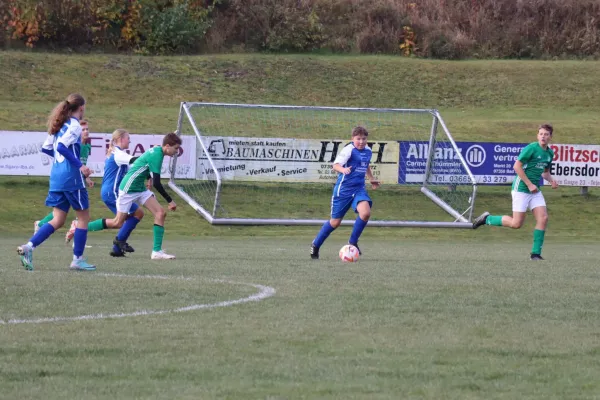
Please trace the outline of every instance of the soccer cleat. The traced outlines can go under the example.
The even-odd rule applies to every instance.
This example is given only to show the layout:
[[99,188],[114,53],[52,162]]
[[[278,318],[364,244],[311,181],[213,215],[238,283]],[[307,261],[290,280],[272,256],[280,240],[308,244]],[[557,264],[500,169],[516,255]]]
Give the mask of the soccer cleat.
[[360,249],[357,244],[354,244],[349,242],[348,244],[353,246],[356,247],[357,251],[358,249],[359,255],[362,255],[362,253]]
[[73,239],[75,231],[77,227],[77,220],[73,220],[70,227],[65,236],[65,243],[67,243],[67,244]]
[[115,236],[115,238],[113,241],[113,245],[114,245],[121,250],[120,251],[124,253],[127,252],[127,243],[124,241],[118,240]]
[[482,215],[475,219],[475,220],[473,223],[473,229],[476,229],[481,226],[485,224],[486,224],[487,219],[489,216],[490,215],[489,212],[484,212]]
[[540,254],[536,254],[532,253],[530,256],[530,260],[538,261],[542,261],[545,259],[543,258],[542,258]]
[[125,257],[125,253],[119,249],[117,249],[113,248],[110,252],[109,254],[113,257]]
[[73,260],[69,268],[70,270],[83,271],[94,271],[96,270],[96,266],[92,265],[87,262],[87,258],[78,258],[80,259]]
[[311,243],[310,252],[311,259],[319,259],[319,247],[318,247]]
[[152,251],[151,258],[153,260],[170,259],[174,259],[176,258],[175,255],[171,255],[164,252],[164,250],[159,250],[161,251]]
[[37,233],[40,228],[40,226],[38,226],[38,225],[40,221],[39,220],[34,222],[34,236]]
[[130,253],[136,252],[134,251],[136,250],[132,247],[126,242],[124,244],[124,251]]
[[29,271],[33,271],[34,267],[32,261],[32,257],[33,251],[32,247],[31,247],[26,244],[25,245],[19,246],[17,249],[17,253],[19,254],[21,261],[22,265],[25,269]]

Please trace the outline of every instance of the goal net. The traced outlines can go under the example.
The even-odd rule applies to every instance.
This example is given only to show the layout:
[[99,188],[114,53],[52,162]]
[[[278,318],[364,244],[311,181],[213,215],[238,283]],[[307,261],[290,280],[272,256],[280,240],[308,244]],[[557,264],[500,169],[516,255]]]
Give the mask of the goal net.
[[[373,191],[367,181],[367,189],[373,201],[370,226],[385,226],[471,228],[477,183],[438,111],[423,109],[382,109],[198,103],[181,103],[177,133],[196,146],[193,179],[182,179],[175,176],[177,157],[172,160],[170,187],[208,221],[213,224],[262,225],[319,225],[329,218],[332,192],[338,174],[331,168],[337,154],[351,139],[352,128],[359,125],[369,129],[368,142],[373,154],[371,165],[372,173],[383,183],[379,189]],[[348,214],[343,224],[350,225],[356,218]]]

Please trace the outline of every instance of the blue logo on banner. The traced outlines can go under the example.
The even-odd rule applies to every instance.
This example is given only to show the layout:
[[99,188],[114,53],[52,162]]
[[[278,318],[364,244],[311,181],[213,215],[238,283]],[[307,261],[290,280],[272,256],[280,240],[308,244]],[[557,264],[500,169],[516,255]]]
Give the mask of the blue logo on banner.
[[[476,180],[478,184],[493,185],[504,185],[511,184],[515,176],[513,165],[521,151],[527,144],[519,143],[462,142],[456,142],[458,149]],[[470,179],[456,152],[449,142],[436,142],[434,160],[431,166],[431,171],[429,182],[443,184],[470,184]],[[400,141],[399,180],[399,184],[408,184],[423,183],[429,153],[429,142],[423,141]]]

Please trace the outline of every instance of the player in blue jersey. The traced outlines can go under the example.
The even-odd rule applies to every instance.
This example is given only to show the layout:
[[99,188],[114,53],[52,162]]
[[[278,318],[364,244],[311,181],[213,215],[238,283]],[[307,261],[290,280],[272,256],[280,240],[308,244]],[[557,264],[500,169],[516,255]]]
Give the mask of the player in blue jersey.
[[351,206],[358,215],[349,240],[349,244],[358,248],[358,240],[367,224],[370,217],[372,202],[365,188],[365,176],[369,179],[373,189],[377,189],[381,183],[374,178],[369,165],[373,151],[367,146],[368,131],[364,127],[358,126],[352,130],[352,142],[343,148],[334,161],[333,168],[338,174],[338,178],[334,188],[331,203],[331,219],[325,223],[311,244],[310,253],[312,259],[318,259],[320,247],[331,233],[340,225],[345,214]]
[[[129,132],[124,129],[118,129],[113,132],[105,163],[101,192],[102,200],[115,216],[117,213],[116,203],[119,190],[119,186],[123,178],[128,171],[129,167],[138,157],[133,157],[125,151],[129,148],[130,140]],[[89,222],[88,231],[97,231],[107,229],[120,229],[115,239],[124,243],[123,247],[126,252],[134,252],[135,250],[126,242],[131,233],[143,217],[145,212],[134,202],[129,211],[128,216],[124,221],[121,219],[100,219]],[[125,255],[124,251],[120,247],[115,244],[110,254],[112,257],[121,257]]]
[[53,208],[53,219],[48,223],[43,225],[26,244],[18,247],[17,251],[20,256],[22,264],[27,270],[33,270],[33,249],[40,245],[58,229],[64,225],[68,212],[71,207],[75,210],[79,222],[74,237],[73,259],[69,269],[78,270],[96,270],[95,266],[88,263],[83,254],[87,237],[87,228],[89,220],[89,202],[84,180],[91,174],[91,170],[80,162],[81,133],[82,129],[79,123],[85,112],[85,100],[80,94],[70,94],[67,99],[59,103],[50,114],[48,121],[48,137],[43,146],[42,151],[54,158],[50,176],[49,192],[46,201],[46,205]]

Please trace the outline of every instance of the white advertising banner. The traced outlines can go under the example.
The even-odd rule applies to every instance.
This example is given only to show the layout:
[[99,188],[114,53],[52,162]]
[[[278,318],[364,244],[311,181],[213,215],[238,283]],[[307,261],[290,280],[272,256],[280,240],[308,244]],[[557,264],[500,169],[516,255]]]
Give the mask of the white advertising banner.
[[[205,137],[203,142],[223,180],[302,182],[335,182],[338,174],[331,168],[337,154],[350,140],[287,139],[275,138],[221,137]],[[373,152],[371,167],[374,176],[385,183],[393,183],[397,182],[399,146],[398,142],[374,141],[369,144]],[[200,149],[198,150],[197,173],[198,179],[215,179],[215,173],[205,153]]]
[[[53,159],[40,151],[41,147],[47,136],[47,132],[0,131],[0,175],[16,175],[49,176]],[[110,142],[111,134],[101,133],[90,133],[92,149],[87,164],[93,171],[93,177],[99,177],[103,176],[106,152]],[[176,177],[193,179],[195,175],[196,141],[194,136],[182,137],[183,143],[177,160]],[[163,135],[150,135],[132,134],[130,146],[128,152],[134,156],[138,156],[151,147],[162,144]],[[169,175],[169,169],[170,157],[165,157],[161,174],[165,177]]]
[[552,144],[551,147],[554,152],[554,157],[550,172],[559,184],[565,186],[600,186],[600,146],[596,145],[580,145],[558,144]]

